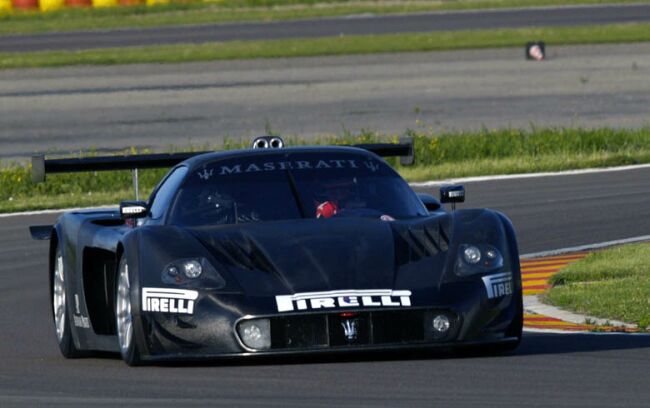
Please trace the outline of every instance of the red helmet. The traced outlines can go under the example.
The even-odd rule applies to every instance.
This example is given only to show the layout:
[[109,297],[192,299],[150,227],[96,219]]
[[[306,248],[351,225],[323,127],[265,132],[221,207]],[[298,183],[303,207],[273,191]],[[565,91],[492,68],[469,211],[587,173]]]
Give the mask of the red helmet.
[[329,201],[325,201],[317,206],[316,211],[316,218],[329,218],[337,214],[338,210],[338,206],[335,202]]

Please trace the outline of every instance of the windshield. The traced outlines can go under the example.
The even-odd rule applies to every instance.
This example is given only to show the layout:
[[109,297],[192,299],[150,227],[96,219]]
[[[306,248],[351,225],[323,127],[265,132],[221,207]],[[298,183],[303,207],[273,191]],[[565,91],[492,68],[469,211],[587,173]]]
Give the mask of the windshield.
[[304,218],[362,217],[381,218],[385,220],[408,218],[426,215],[426,210],[405,181],[383,161],[353,153],[308,153],[302,152],[235,158],[215,161],[189,175],[179,192],[172,209],[170,224],[191,226],[240,223]]

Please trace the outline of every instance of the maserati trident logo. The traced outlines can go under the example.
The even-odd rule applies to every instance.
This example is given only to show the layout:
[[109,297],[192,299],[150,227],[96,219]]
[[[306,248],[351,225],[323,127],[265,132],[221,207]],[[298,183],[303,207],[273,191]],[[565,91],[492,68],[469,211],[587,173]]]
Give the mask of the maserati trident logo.
[[364,162],[365,165],[370,171],[375,172],[378,170],[379,170],[379,165],[375,163],[372,161],[368,161]]
[[347,319],[340,323],[343,328],[345,336],[348,342],[352,342],[356,340],[358,335],[358,324],[359,324],[357,319]]
[[204,180],[208,180],[212,177],[213,173],[213,169],[208,170],[204,168],[203,170],[197,173],[200,179]]

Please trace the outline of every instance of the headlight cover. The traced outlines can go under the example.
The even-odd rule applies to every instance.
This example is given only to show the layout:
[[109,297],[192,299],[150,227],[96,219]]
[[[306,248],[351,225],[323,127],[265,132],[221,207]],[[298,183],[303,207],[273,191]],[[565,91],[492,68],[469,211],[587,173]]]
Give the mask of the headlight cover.
[[224,287],[226,283],[224,279],[204,256],[197,258],[188,258],[176,260],[164,267],[161,276],[163,283],[192,287],[197,286],[204,288],[218,289]]
[[502,268],[504,264],[504,260],[499,250],[491,245],[483,244],[461,244],[458,248],[458,255],[455,266],[455,273],[460,276],[467,276],[489,272]]
[[243,344],[247,347],[254,350],[267,350],[271,348],[271,338],[270,319],[253,319],[251,320],[244,320],[239,323],[237,329],[240,338]]

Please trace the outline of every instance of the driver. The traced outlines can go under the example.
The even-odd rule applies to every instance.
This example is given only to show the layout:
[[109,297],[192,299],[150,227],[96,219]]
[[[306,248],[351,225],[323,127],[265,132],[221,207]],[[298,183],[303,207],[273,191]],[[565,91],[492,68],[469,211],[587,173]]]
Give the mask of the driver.
[[326,201],[316,206],[316,218],[330,218],[338,213],[338,205],[334,202],[330,201]]
[[338,214],[343,208],[350,207],[356,196],[355,192],[356,186],[356,178],[350,181],[346,180],[341,180],[329,183],[323,186],[324,193],[315,201],[316,211],[315,218],[329,218]]
[[337,215],[353,216],[366,217],[372,218],[376,217],[384,221],[394,221],[395,219],[391,216],[375,209],[368,207],[368,203],[360,198],[359,186],[358,186],[356,177],[351,180],[339,180],[325,184],[321,188],[322,194],[318,195],[315,201],[315,216],[317,219],[324,218],[330,218]]

